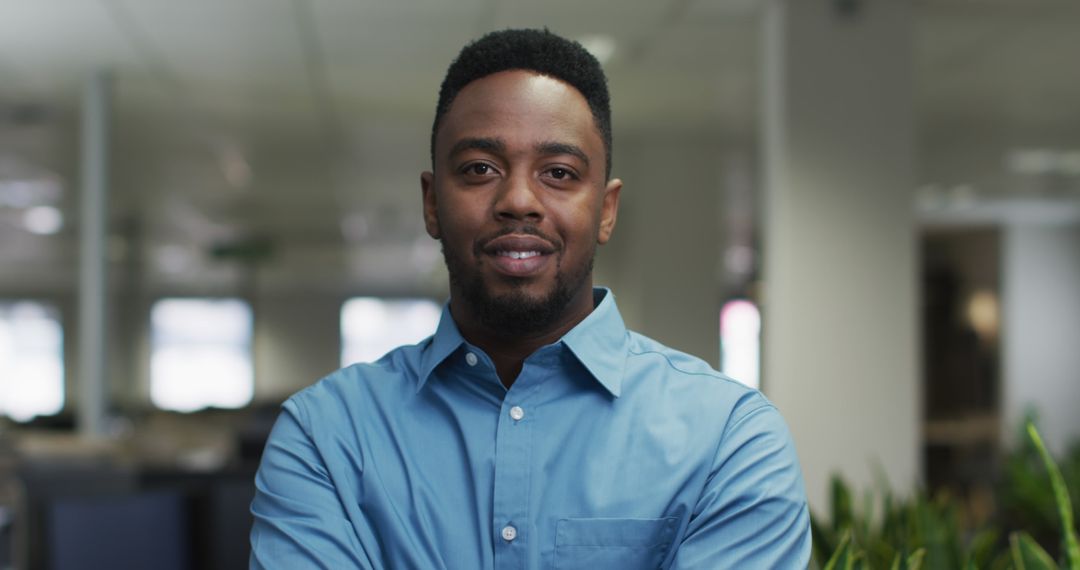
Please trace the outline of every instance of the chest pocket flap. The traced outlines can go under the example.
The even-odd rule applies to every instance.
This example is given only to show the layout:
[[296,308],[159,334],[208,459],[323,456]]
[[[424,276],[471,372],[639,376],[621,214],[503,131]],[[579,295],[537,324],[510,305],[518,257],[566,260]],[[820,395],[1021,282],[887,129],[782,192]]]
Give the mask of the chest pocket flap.
[[555,552],[555,567],[562,570],[607,568],[634,569],[658,569],[672,544],[678,524],[677,516],[657,519],[637,518],[572,518],[562,519],[557,522]]

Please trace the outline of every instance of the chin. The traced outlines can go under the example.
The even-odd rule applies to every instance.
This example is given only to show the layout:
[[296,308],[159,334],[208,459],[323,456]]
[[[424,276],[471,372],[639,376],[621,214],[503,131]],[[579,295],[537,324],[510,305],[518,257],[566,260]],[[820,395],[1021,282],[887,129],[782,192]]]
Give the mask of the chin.
[[553,275],[546,275],[540,278],[519,278],[487,273],[480,266],[470,267],[457,258],[444,246],[443,253],[450,276],[453,297],[462,299],[476,319],[486,327],[501,334],[516,335],[546,332],[558,324],[566,315],[572,302],[590,282],[592,259],[588,263],[569,273],[558,271]]
[[509,302],[513,301],[527,304],[532,303],[541,303],[558,296],[559,284],[549,283],[532,283],[520,281],[516,282],[501,280],[496,284],[484,283],[484,295],[490,299],[505,299]]
[[523,285],[516,287],[490,287],[480,282],[477,287],[466,287],[461,292],[479,321],[492,330],[514,335],[544,332],[557,324],[565,314],[574,295],[563,283],[559,282],[548,287]]

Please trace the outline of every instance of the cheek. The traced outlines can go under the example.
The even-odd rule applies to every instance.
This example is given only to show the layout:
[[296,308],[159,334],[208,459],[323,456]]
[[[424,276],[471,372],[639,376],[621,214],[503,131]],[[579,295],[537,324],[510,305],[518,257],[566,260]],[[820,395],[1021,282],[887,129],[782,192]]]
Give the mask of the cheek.
[[471,251],[473,242],[476,236],[478,226],[475,220],[466,215],[466,209],[457,207],[453,204],[441,204],[437,211],[442,241],[446,247],[451,247],[457,250],[464,250]]
[[599,204],[591,200],[579,204],[565,216],[559,220],[563,228],[573,228],[567,237],[578,242],[592,244],[598,239],[601,216],[601,209]]
[[437,208],[440,216],[452,222],[456,225],[465,225],[481,223],[485,220],[487,215],[489,198],[474,189],[463,189],[455,187],[451,187],[442,195]]

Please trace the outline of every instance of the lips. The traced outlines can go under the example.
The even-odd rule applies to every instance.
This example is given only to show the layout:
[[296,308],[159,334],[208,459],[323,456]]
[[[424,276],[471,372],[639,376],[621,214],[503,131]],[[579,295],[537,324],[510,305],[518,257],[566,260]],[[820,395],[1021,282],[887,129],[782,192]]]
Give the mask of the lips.
[[481,247],[481,251],[492,258],[492,264],[497,271],[511,277],[528,277],[540,273],[550,261],[552,255],[557,250],[556,246],[546,239],[541,237],[527,234],[507,234],[490,240]]

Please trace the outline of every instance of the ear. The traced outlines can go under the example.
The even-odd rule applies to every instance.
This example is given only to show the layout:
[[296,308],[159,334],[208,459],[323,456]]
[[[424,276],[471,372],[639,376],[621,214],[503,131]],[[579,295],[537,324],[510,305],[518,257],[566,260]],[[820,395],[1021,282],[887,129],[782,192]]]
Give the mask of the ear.
[[614,229],[616,222],[620,195],[623,183],[620,179],[614,178],[609,181],[604,190],[604,194],[601,209],[601,216],[597,242],[602,245],[608,242]]
[[421,180],[424,224],[428,235],[434,239],[440,239],[440,232],[437,211],[437,199],[433,181],[433,174],[430,170],[421,173]]

